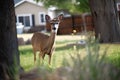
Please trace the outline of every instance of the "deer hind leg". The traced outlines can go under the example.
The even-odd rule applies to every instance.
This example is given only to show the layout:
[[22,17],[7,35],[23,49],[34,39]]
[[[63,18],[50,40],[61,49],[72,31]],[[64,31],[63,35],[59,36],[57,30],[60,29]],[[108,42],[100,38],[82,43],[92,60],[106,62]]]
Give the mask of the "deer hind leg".
[[34,56],[34,65],[36,62],[36,50],[33,50]]

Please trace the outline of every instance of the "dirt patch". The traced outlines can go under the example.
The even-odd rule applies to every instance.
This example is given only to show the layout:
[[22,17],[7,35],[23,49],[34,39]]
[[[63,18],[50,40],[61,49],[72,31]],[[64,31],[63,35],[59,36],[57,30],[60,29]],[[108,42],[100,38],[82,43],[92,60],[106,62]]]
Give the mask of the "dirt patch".
[[31,38],[33,34],[32,33],[30,34],[18,34],[17,37],[19,38],[23,38],[25,40],[23,41],[31,40]]
[[[56,37],[56,41],[60,41],[69,40],[78,40],[86,38],[84,37],[86,36],[76,35],[57,35]],[[19,38],[23,38],[25,40],[23,41],[31,40],[33,33],[29,33],[31,34],[18,34],[17,37]]]

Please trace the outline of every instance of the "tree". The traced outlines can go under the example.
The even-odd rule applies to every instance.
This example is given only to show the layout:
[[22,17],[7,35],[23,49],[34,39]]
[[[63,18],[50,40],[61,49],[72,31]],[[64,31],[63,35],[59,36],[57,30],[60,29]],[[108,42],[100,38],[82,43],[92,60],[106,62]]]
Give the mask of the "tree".
[[111,42],[120,42],[120,28],[118,20],[118,16],[117,11],[116,4],[115,0],[89,0],[90,5],[91,13],[93,17],[93,21],[95,29],[96,36],[97,38],[100,37],[100,42],[106,43]]
[[16,68],[19,68],[19,57],[18,48],[17,37],[16,33],[15,18],[14,3],[14,1],[12,0],[0,0],[0,80],[16,80],[16,76],[18,73],[18,69]]

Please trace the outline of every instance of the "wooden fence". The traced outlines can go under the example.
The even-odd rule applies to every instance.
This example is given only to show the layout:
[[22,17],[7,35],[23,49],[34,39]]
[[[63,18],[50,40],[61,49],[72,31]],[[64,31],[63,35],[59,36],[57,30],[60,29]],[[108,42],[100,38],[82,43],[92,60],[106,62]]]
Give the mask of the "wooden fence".
[[[80,33],[80,32],[85,30],[88,31],[93,31],[94,29],[92,18],[90,14],[84,14],[80,15],[73,15],[68,17],[64,17],[60,24],[58,31],[58,34],[62,35],[65,34],[70,34],[74,32],[76,33]],[[47,31],[50,31],[50,27],[47,25],[46,27]],[[85,25],[84,23],[85,21]]]

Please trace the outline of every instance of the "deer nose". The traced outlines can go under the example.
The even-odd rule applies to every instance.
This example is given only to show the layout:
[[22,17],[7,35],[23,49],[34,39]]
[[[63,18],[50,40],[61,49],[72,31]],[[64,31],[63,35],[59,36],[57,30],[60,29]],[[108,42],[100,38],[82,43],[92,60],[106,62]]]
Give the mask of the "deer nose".
[[53,26],[53,30],[56,30],[55,26],[54,28]]

